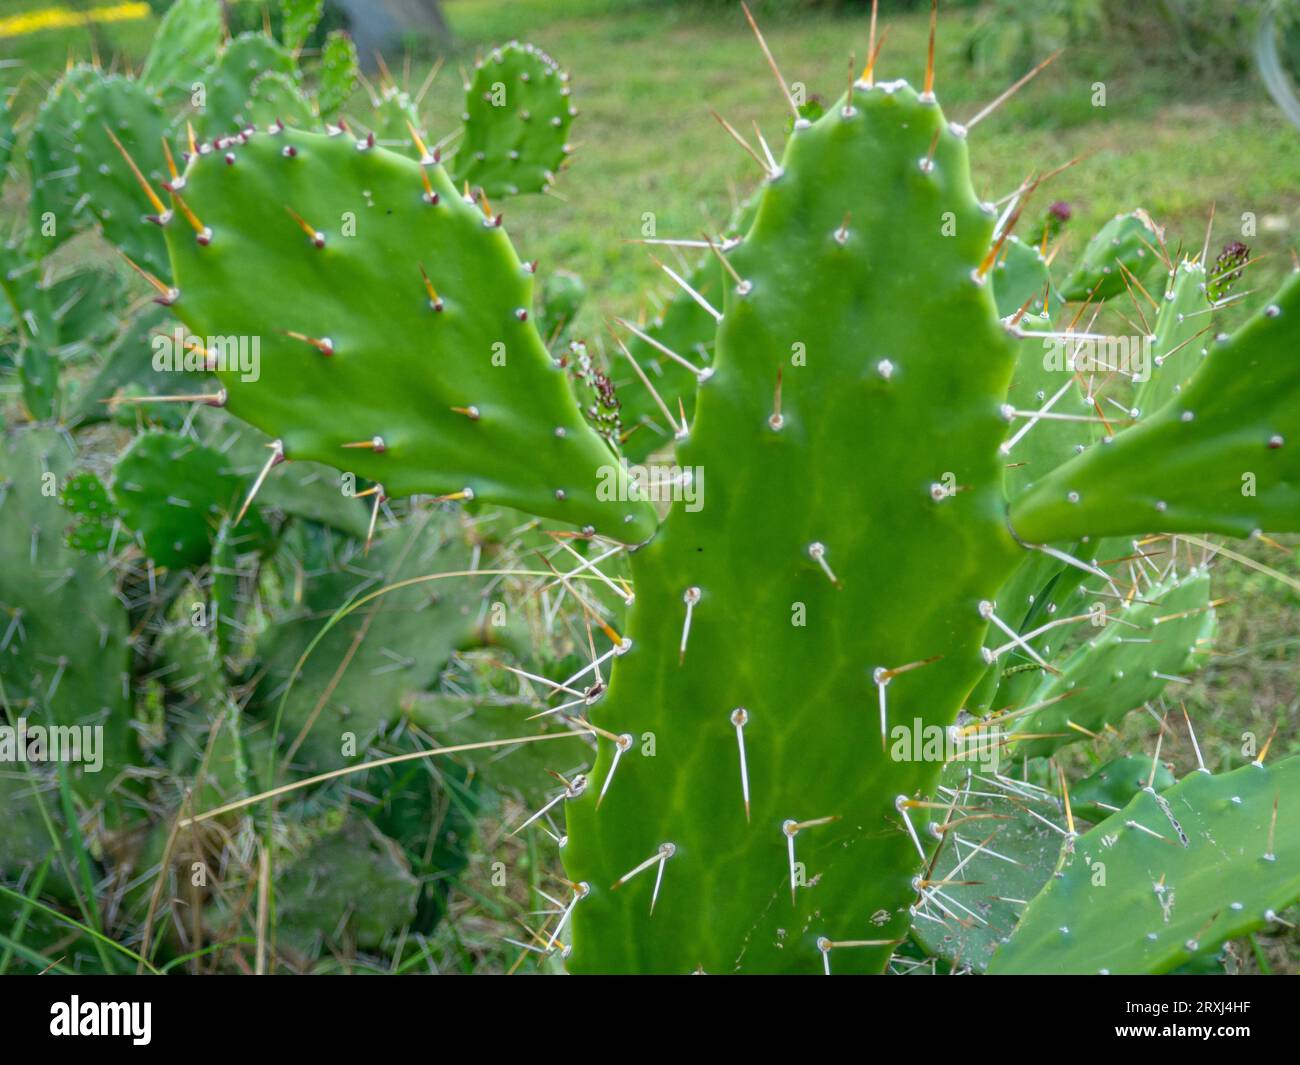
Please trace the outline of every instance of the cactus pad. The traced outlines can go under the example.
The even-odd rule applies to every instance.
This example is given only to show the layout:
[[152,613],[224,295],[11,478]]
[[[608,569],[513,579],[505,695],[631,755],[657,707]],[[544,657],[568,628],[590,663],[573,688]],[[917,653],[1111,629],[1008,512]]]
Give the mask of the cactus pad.
[[540,192],[550,186],[568,154],[567,136],[575,112],[571,104],[568,77],[549,56],[530,45],[511,43],[495,49],[476,66],[472,82],[466,86],[464,133],[454,163],[456,181],[481,188],[490,198]]
[[1300,404],[1294,400],[1300,387],[1300,366],[1290,354],[1300,347],[1300,272],[1292,272],[1273,301],[1231,336],[1224,334],[1209,343],[1210,353],[1176,396],[1131,427],[1062,464],[1013,501],[1010,520],[1020,538],[1035,543],[1073,539],[1086,535],[1133,535],[1152,531],[1197,533],[1207,531],[1245,537],[1258,530],[1282,532],[1300,529]]
[[1079,264],[1062,285],[1062,295],[1069,301],[1104,300],[1126,292],[1126,276],[1144,280],[1158,261],[1158,253],[1154,250],[1160,239],[1154,224],[1143,210],[1114,217],[1094,236],[1085,249]]
[[1144,789],[1122,810],[1072,842],[1062,871],[1026,909],[1014,937],[994,955],[989,973],[1163,973],[1230,939],[1266,925],[1273,914],[1300,898],[1300,824],[1297,820],[1296,794],[1300,784],[1300,758],[1292,757],[1273,766],[1253,764],[1219,776],[1197,771],[1162,793]]
[[184,179],[183,199],[210,238],[175,216],[167,230],[179,294],[172,308],[197,335],[261,337],[261,378],[244,382],[238,373],[220,373],[232,412],[283,442],[288,459],[305,458],[344,468],[381,485],[390,497],[420,492],[501,502],[629,540],[645,538],[656,527],[652,508],[629,498],[624,474],[615,499],[598,499],[598,471],[613,462],[613,452],[583,422],[558,368],[553,366],[529,317],[532,278],[495,220],[457,194],[441,167],[404,158],[347,137],[286,131],[258,134],[223,153],[194,156]]
[[[233,471],[224,455],[173,432],[149,432],[136,438],[116,465],[113,493],[125,524],[141,535],[147,555],[157,564],[169,567],[195,566],[206,561],[223,518],[238,511],[248,484]],[[247,535],[264,536],[266,526],[255,510],[250,510],[239,531]]]
[[[879,971],[908,928],[918,851],[896,802],[930,790],[939,770],[934,761],[895,761],[884,751],[878,710],[883,692],[888,727],[947,726],[982,669],[980,600],[991,598],[1019,555],[1002,521],[1002,402],[1015,354],[980,274],[994,226],[970,187],[965,144],[933,103],[902,83],[856,89],[816,122],[795,129],[778,176],[762,191],[753,228],[727,257],[745,282],[726,286],[714,373],[701,387],[690,437],[677,461],[705,468],[707,488],[702,509],[674,508],[657,538],[632,557],[637,598],[628,619],[632,648],[621,656],[608,696],[591,709],[592,721],[614,733],[656,737],[654,757],[628,751],[599,810],[597,792],[611,766],[614,745],[603,741],[589,789],[568,802],[568,876],[591,887],[573,912],[571,968],[583,972]],[[743,802],[737,730],[742,729],[752,809]],[[920,602],[930,607],[903,624],[898,604]],[[924,271],[880,269],[902,261],[928,263]],[[944,210],[956,217],[956,236],[940,232]],[[919,807],[909,814],[918,835],[927,817]],[[822,950],[825,941],[869,945]],[[940,493],[947,472],[958,491]],[[954,363],[945,336],[964,353]]]

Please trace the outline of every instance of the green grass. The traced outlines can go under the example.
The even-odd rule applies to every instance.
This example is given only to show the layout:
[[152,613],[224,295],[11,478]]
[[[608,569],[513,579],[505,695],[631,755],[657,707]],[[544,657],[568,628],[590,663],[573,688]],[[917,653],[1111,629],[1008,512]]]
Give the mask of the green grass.
[[[572,132],[578,150],[554,197],[511,204],[506,223],[523,254],[587,277],[604,313],[635,311],[658,280],[644,249],[619,242],[640,237],[644,216],[652,213],[660,236],[696,237],[702,226],[722,227],[735,199],[753,187],[759,170],[708,114],[713,108],[751,139],[755,121],[778,151],[789,113],[739,11],[692,13],[691,5],[617,5],[600,0],[525,1],[508,5],[450,0],[447,11],[464,53],[460,61],[504,38],[527,35],[573,72],[575,99],[582,113]],[[1211,204],[1216,207],[1215,247],[1240,235],[1240,216],[1249,210],[1258,218],[1259,236],[1245,242],[1271,258],[1260,264],[1255,283],[1270,288],[1286,267],[1300,216],[1300,135],[1283,120],[1261,86],[1250,80],[1220,85],[1182,84],[1176,72],[1146,69],[1132,56],[1117,58],[1097,47],[1063,58],[971,134],[971,153],[977,189],[992,199],[1010,192],[1033,171],[1044,172],[1082,155],[1083,160],[1044,187],[1039,206],[1063,198],[1076,210],[1060,260],[1066,263],[1109,216],[1142,205],[1168,230],[1169,244],[1201,247]],[[868,31],[866,18],[815,15],[766,23],[766,35],[788,81],[800,81],[828,103],[844,90],[849,54],[865,59]],[[968,118],[1015,79],[1005,73],[972,71],[960,54],[968,17],[959,12],[941,25],[936,89],[948,115]],[[890,27],[878,74],[920,80],[925,65],[926,21],[922,15],[881,20]],[[432,128],[453,127],[461,90],[454,57],[425,100]],[[1093,84],[1106,83],[1106,107],[1092,107]]]

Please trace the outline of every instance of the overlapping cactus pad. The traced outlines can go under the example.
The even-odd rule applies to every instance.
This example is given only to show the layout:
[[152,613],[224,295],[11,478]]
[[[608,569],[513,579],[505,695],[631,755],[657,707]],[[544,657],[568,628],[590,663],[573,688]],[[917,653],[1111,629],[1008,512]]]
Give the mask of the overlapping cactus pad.
[[1061,872],[1028,907],[1014,936],[993,958],[990,973],[1164,973],[1231,938],[1261,927],[1300,894],[1300,850],[1296,796],[1300,758],[1291,757],[1271,767],[1251,764],[1219,777],[1196,772],[1163,793],[1144,788],[1126,807],[1071,843]]

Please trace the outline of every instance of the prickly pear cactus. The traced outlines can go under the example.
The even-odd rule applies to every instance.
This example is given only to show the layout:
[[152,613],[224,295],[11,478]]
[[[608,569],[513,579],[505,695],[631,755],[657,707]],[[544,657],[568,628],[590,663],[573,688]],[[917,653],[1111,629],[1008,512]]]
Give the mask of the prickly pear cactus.
[[[967,184],[961,131],[947,126],[934,103],[900,84],[857,89],[815,124],[796,128],[780,168],[763,193],[753,228],[729,258],[742,280],[729,286],[721,311],[714,376],[701,385],[695,421],[677,460],[706,469],[716,487],[698,515],[677,507],[655,541],[632,557],[637,599],[610,692],[591,717],[614,735],[653,736],[652,758],[605,740],[587,788],[570,788],[566,869],[586,889],[574,910],[568,961],[577,971],[877,970],[900,935],[916,891],[911,878],[929,854],[922,840],[936,769],[876,753],[876,708],[886,730],[945,727],[972,683],[979,621],[996,617],[995,593],[1018,559],[1010,546],[1203,525],[1241,532],[1197,470],[1256,452],[1241,424],[1287,420],[1281,396],[1291,394],[1288,313],[1297,282],[1210,361],[1170,404],[1109,442],[1077,441],[1075,457],[1046,462],[1022,490],[1010,477],[1011,522],[1001,500],[1003,440],[985,422],[1012,377],[1015,339],[1051,338],[1045,327],[998,320],[984,281],[1000,249]],[[1185,463],[1185,478],[1173,486],[1196,501],[1175,519],[1172,506],[1133,507],[1123,477],[1167,487],[1169,461]],[[1273,504],[1251,526],[1295,527],[1300,509],[1284,490],[1291,473],[1268,468]],[[919,252],[925,274],[881,278],[868,264],[903,257],[902,238]],[[1191,634],[1170,631],[1170,653],[1183,662],[1207,622],[1190,611]],[[1121,483],[1086,482],[1089,509],[1076,500],[1070,470],[1096,467]],[[954,372],[939,338],[952,328],[975,355]],[[931,221],[947,209],[957,217],[957,237],[933,239]],[[1170,457],[1172,421],[1202,445]],[[903,623],[888,606],[900,602],[937,604]],[[896,310],[911,300],[927,324],[924,334]],[[1148,445],[1141,462],[1120,460],[1130,440]],[[820,728],[834,721],[833,735],[857,740],[821,747]],[[931,444],[921,456],[901,444],[916,438]],[[1001,408],[1013,425],[1034,411]],[[1100,571],[1058,551],[1073,570]],[[773,730],[757,755],[760,720]],[[1244,385],[1241,366],[1266,370]],[[841,449],[816,447],[828,432]],[[596,807],[616,763],[619,776]],[[1187,585],[1204,609],[1204,586]],[[725,908],[706,904],[725,891]]]
[[67,477],[59,500],[72,518],[65,530],[65,540],[69,547],[86,552],[104,551],[111,541],[116,513],[107,490],[99,478],[89,471],[83,471]]
[[170,124],[159,101],[138,82],[111,74],[88,87],[81,103],[84,126],[78,145],[80,160],[79,187],[106,238],[139,265],[157,275],[167,276],[167,250],[157,222],[141,224],[144,218],[159,213],[142,192],[135,170],[155,186],[168,178],[163,143]]
[[117,596],[113,574],[99,556],[67,546],[63,537],[69,516],[58,500],[75,457],[65,437],[51,430],[8,431],[0,441],[0,550],[4,553],[0,574],[0,681],[14,716],[28,718],[32,724],[98,727],[98,767],[87,759],[69,767],[80,793],[100,800],[108,797],[120,786],[119,769],[139,758],[131,723],[127,614]]
[[518,259],[498,220],[458,194],[441,165],[402,157],[339,132],[333,136],[286,131],[254,134],[247,144],[228,146],[229,164],[219,152],[191,156],[180,195],[193,217],[197,232],[180,211],[166,227],[177,290],[171,309],[199,336],[260,336],[262,376],[254,382],[220,371],[232,412],[283,442],[285,455],[340,466],[381,485],[389,497],[420,492],[498,502],[596,529],[619,540],[644,540],[656,524],[649,504],[631,499],[624,471],[612,470],[610,500],[599,498],[598,469],[614,462],[614,453],[583,421],[559,368],[552,363],[530,318],[532,274]]
[[489,198],[541,192],[548,188],[569,154],[568,131],[576,111],[572,106],[568,77],[551,58],[533,46],[514,42],[497,48],[476,65],[472,82],[467,84],[462,139],[456,153],[454,168],[456,182],[482,188]]
[[355,46],[350,37],[340,31],[334,31],[327,36],[322,50],[317,101],[322,117],[331,117],[345,104],[355,88],[357,79],[358,59]]
[[139,77],[140,83],[154,91],[176,90],[188,94],[205,69],[216,57],[223,35],[221,7],[210,0],[177,0],[167,10],[159,26]]
[[[1092,616],[1101,623],[1093,628],[1091,638],[1041,678],[1041,683],[1026,696],[1023,705],[1041,707],[1031,713],[1020,713],[1006,735],[1017,757],[1046,756],[1065,744],[1094,736],[1121,720],[1128,712],[1159,696],[1168,684],[1207,661],[1215,627],[1215,611],[1209,600],[1210,572],[1196,569],[1184,576],[1173,575],[1141,593],[1140,602],[1122,602],[1113,619],[1098,609]],[[1051,656],[1051,647],[1043,647],[1044,657]]]
[[27,146],[27,160],[31,174],[30,221],[26,247],[31,255],[44,255],[72,236],[90,220],[80,189],[79,175],[84,166],[94,166],[78,148],[85,129],[81,108],[85,93],[104,76],[90,65],[71,66],[41,104]]
[[346,943],[361,949],[378,948],[389,934],[397,931],[414,916],[420,886],[400,848],[364,818],[350,818],[334,833],[324,836],[287,868],[277,886],[277,936],[285,946],[309,958],[319,954],[326,943]]
[[254,83],[267,73],[276,73],[297,82],[300,75],[292,53],[265,33],[243,33],[227,43],[200,80],[204,88],[203,102],[195,112],[195,129],[206,138],[235,134],[253,120],[250,108]]
[[1143,210],[1115,216],[1089,242],[1078,265],[1062,285],[1062,294],[1069,301],[1104,300],[1124,293],[1135,277],[1138,282],[1143,281],[1159,260],[1155,247],[1159,239],[1155,225]]
[[[1049,643],[1030,626],[1107,583],[1109,549],[1146,533],[1300,528],[1290,437],[1299,434],[1293,361],[1300,282],[1292,279],[1269,310],[1170,375],[1115,430],[1071,375],[1048,372],[1053,303],[1119,294],[1153,268],[1159,236],[1140,213],[1117,221],[1058,296],[1040,250],[1015,242],[970,186],[964,128],[946,121],[931,91],[863,79],[816,120],[796,120],[780,165],[772,164],[741,238],[709,250],[710,292],[689,297],[711,324],[667,416],[683,470],[708,489],[702,506],[674,506],[662,526],[618,462],[617,397],[581,362],[582,405],[534,325],[532,277],[505,237],[492,197],[542,188],[555,168],[537,160],[564,141],[569,105],[561,78],[527,49],[504,49],[478,69],[452,181],[411,121],[412,160],[338,124],[321,135],[272,126],[197,147],[175,181],[163,225],[171,266],[160,296],[197,335],[259,337],[265,357],[257,380],[218,368],[222,391],[209,398],[268,434],[278,458],[326,463],[371,483],[377,518],[389,497],[429,493],[442,502],[500,503],[575,526],[616,554],[627,544],[636,599],[626,619],[603,623],[604,657],[554,690],[556,720],[590,719],[598,754],[590,774],[572,774],[572,751],[549,747],[565,781],[541,811],[566,814],[566,875],[577,888],[553,944],[575,972],[879,972],[935,895],[923,881],[953,798],[939,779],[941,759],[908,755],[912,737],[946,741],[967,697],[1043,692],[1048,713],[1033,727],[1086,734],[1160,691],[1164,669],[1196,652],[1211,620],[1204,575],[1195,571],[1121,614],[1144,622],[1159,651],[1130,651],[1115,618],[1059,668],[1015,660]],[[336,764],[409,723],[470,620],[464,608],[430,634],[387,612],[426,607],[420,583],[374,599],[330,628],[304,660],[322,615],[404,573],[411,540],[383,534],[371,571],[347,547],[341,569],[293,603],[313,624],[265,646],[253,711],[272,722],[295,764]],[[269,40],[243,46],[260,64],[229,60],[225,128],[248,121],[255,82],[280,91],[296,83],[294,56]],[[1183,358],[1195,288],[1167,260],[1173,293],[1154,330],[1162,359]],[[1114,704],[1078,684],[1101,668],[1126,675],[1136,670]],[[321,535],[326,558],[341,537],[296,521],[290,534]]]
[[[206,561],[223,518],[236,513],[249,487],[230,467],[225,455],[174,432],[149,432],[136,438],[116,465],[113,493],[125,524],[140,535],[147,555],[157,564],[170,567],[196,566]],[[266,535],[265,525],[257,511],[251,509],[238,532],[256,539]]]
[[1110,761],[1070,788],[1070,798],[1074,816],[1095,823],[1103,821],[1129,803],[1139,791],[1148,785],[1161,792],[1175,784],[1172,774],[1164,764],[1144,756],[1124,756]]
[[913,919],[913,937],[958,969],[985,972],[994,953],[1014,932],[1028,901],[1036,897],[1056,872],[1079,820],[1099,822],[1129,802],[1149,782],[1159,791],[1175,784],[1167,767],[1147,757],[1117,758],[1069,790],[1068,801],[1055,789],[999,771],[997,746],[976,740],[971,743],[968,760],[956,760],[945,768],[938,791],[940,800],[952,804],[952,810],[942,814],[936,827],[941,842],[922,876],[925,891]]
[[[305,577],[301,602],[291,604],[266,633],[261,645],[262,677],[252,700],[252,709],[277,724],[280,737],[298,765],[325,771],[363,758],[373,742],[402,720],[404,699],[433,685],[455,649],[477,643],[481,600],[474,582],[465,579],[418,583],[420,575],[466,570],[470,557],[453,524],[427,511],[382,538],[363,556],[360,544],[343,542],[325,529],[300,529]],[[332,613],[345,605],[403,580],[417,582],[366,601],[326,633],[296,673],[299,662]]]
[[[700,389],[695,422],[677,461],[707,471],[707,500],[697,512],[674,508],[657,538],[632,558],[636,594],[627,633],[633,641],[592,719],[612,733],[654,737],[654,757],[627,751],[599,810],[595,804],[616,747],[604,741],[587,790],[567,803],[566,871],[590,889],[574,909],[569,967],[577,971],[725,972],[742,971],[879,971],[907,927],[926,809],[899,807],[933,785],[934,764],[890,760],[884,734],[896,725],[945,727],[982,669],[980,600],[991,599],[1019,552],[1002,517],[1001,404],[1016,354],[981,273],[994,226],[970,188],[966,147],[934,102],[901,83],[856,90],[815,124],[799,123],[777,175],[763,191],[752,230],[727,257],[743,281],[726,288],[713,375]],[[879,272],[874,264],[905,260],[926,264],[924,272]],[[931,602],[933,606],[905,620],[889,604]],[[943,236],[936,221],[947,210],[957,217],[956,237]],[[964,356],[955,368],[944,336],[959,337]],[[947,471],[962,491],[940,492]]]
[[1257,530],[1290,531],[1300,523],[1300,407],[1292,400],[1300,383],[1300,365],[1286,354],[1300,346],[1300,271],[1291,273],[1273,301],[1233,335],[1216,336],[1198,370],[1169,402],[1142,417],[1138,424],[1060,465],[1012,503],[1010,522],[1024,540],[1035,543],[1073,539],[1085,535],[1132,535],[1152,531],[1249,535]]
[[1146,787],[1123,809],[1083,835],[1067,840],[1062,870],[1028,906],[1013,937],[993,956],[989,973],[1164,973],[1232,938],[1261,927],[1300,896],[1300,852],[1296,800],[1300,779],[1300,758],[1292,757],[1269,767],[1255,763],[1218,776],[1196,771],[1162,793]]

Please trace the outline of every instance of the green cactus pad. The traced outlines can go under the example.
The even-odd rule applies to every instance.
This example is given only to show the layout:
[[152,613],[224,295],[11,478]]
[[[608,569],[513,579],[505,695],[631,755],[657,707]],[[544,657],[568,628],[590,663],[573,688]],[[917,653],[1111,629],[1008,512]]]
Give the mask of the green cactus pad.
[[[250,485],[234,471],[225,455],[173,432],[150,432],[137,437],[119,460],[115,469],[113,494],[126,525],[140,535],[147,555],[157,564],[174,568],[198,565],[208,560],[214,539],[224,517],[237,513]],[[251,508],[239,531],[257,538],[266,535],[265,525],[256,511]]]
[[1150,250],[1159,247],[1159,238],[1152,220],[1141,210],[1127,214],[1117,215],[1104,225],[1086,246],[1080,262],[1061,287],[1064,298],[1069,301],[1105,300],[1126,292],[1126,272],[1143,282],[1158,262],[1158,252]]
[[[693,416],[699,375],[663,353],[656,342],[703,371],[711,366],[717,322],[691,295],[676,288],[653,322],[632,323],[643,336],[620,330],[629,354],[646,375],[672,414],[684,409],[688,419]],[[674,428],[666,423],[657,401],[621,356],[610,367],[623,408],[622,452],[630,461],[639,462],[673,442]],[[726,279],[720,266],[711,254],[686,277],[687,283],[715,306],[720,303]]]
[[72,401],[70,419],[78,424],[103,421],[117,413],[134,417],[127,404],[115,409],[106,401],[118,394],[148,389],[151,393],[173,392],[179,387],[188,390],[202,379],[199,375],[171,376],[165,378],[153,370],[151,342],[153,334],[165,321],[165,309],[152,303],[126,322],[120,331],[102,347],[102,362],[94,376],[81,384]]
[[60,408],[59,369],[57,359],[45,345],[37,341],[29,340],[22,346],[19,367],[20,384],[24,403],[31,418],[38,421],[47,421],[56,417]]
[[82,195],[79,176],[82,167],[91,165],[79,143],[87,130],[83,117],[83,103],[86,92],[104,77],[100,71],[87,65],[75,65],[67,71],[40,106],[27,147],[27,158],[31,174],[30,221],[26,247],[34,257],[44,256],[91,221]]
[[210,565],[210,586],[209,593],[219,657],[224,660],[233,653],[244,632],[240,623],[245,603],[240,598],[240,572],[239,568],[240,540],[232,526],[232,520],[228,518],[221,523],[214,541]]
[[257,126],[269,126],[278,121],[305,128],[315,125],[315,116],[310,103],[303,94],[296,79],[277,71],[266,71],[251,83],[246,111],[248,121]]
[[[763,190],[752,230],[728,256],[747,286],[727,285],[713,376],[701,387],[691,434],[677,461],[705,469],[706,492],[701,509],[674,508],[656,540],[632,556],[636,601],[629,616],[630,648],[619,661],[608,695],[589,712],[610,733],[656,737],[654,758],[629,750],[599,809],[596,802],[616,748],[604,740],[586,791],[567,803],[566,874],[591,888],[574,909],[569,967],[580,972],[878,972],[907,930],[920,858],[895,801],[930,791],[940,763],[894,759],[883,750],[878,705],[883,684],[889,728],[946,727],[983,669],[981,600],[991,599],[1018,557],[1003,521],[1000,405],[1012,374],[1015,350],[976,271],[988,254],[993,223],[971,190],[965,145],[936,106],[901,82],[856,90],[814,125],[795,129],[778,177]],[[839,818],[799,830],[793,844],[809,885],[792,890],[786,823]],[[746,819],[734,714],[741,707],[753,810]],[[945,237],[939,219],[952,210],[957,233]],[[909,814],[918,836],[925,834],[925,809]],[[819,949],[821,939],[877,945]],[[773,417],[778,372],[782,386],[780,419]],[[939,494],[947,472],[959,490]],[[663,873],[653,912],[658,857]],[[902,606],[927,603],[918,617]],[[682,652],[688,606],[693,620]]]
[[102,551],[109,545],[116,513],[107,490],[97,476],[88,470],[69,476],[64,484],[60,502],[72,517],[72,523],[65,529],[65,540],[69,546],[81,551]]
[[322,117],[332,117],[346,103],[353,93],[357,82],[358,60],[355,45],[350,37],[341,31],[333,31],[326,38],[322,51],[318,74],[319,82],[316,100]]
[[241,726],[241,707],[231,696],[211,628],[219,619],[208,613],[208,630],[196,623],[195,605],[212,608],[201,599],[182,591],[173,602],[167,621],[153,645],[157,663],[155,674],[163,684],[178,721],[167,729],[167,761],[173,772],[196,779],[200,785],[190,800],[192,810],[208,810],[247,794],[248,773]]
[[419,153],[411,135],[412,128],[423,137],[426,133],[415,103],[408,93],[392,85],[383,88],[379,97],[371,100],[371,112],[364,116],[362,123],[364,129],[373,134],[380,145],[405,154]]
[[59,489],[75,459],[66,438],[51,430],[8,431],[0,442],[0,649],[0,679],[13,714],[29,718],[32,724],[103,726],[100,740],[103,765],[99,772],[88,772],[85,766],[71,766],[78,789],[87,795],[103,798],[120,784],[118,771],[138,756],[130,719],[127,614],[117,596],[113,576],[98,558],[66,546],[63,538],[69,515],[59,503]]
[[[370,509],[363,500],[344,493],[341,475],[333,469],[311,461],[276,464],[262,483],[255,498],[259,507],[275,508],[287,514],[322,523],[358,539],[364,539],[368,532]],[[258,430],[231,417],[219,409],[203,407],[195,420],[204,442],[226,455],[233,470],[251,487],[270,455],[270,440]]]
[[1139,423],[1062,464],[1013,501],[1009,520],[1021,539],[1035,543],[1076,539],[1084,535],[1136,535],[1148,532],[1213,532],[1244,537],[1257,530],[1284,532],[1300,529],[1300,366],[1292,355],[1300,346],[1300,273],[1291,273],[1274,300],[1234,334],[1210,341],[1210,353],[1183,388],[1165,405],[1143,416]]
[[279,945],[311,958],[320,953],[324,944],[347,944],[364,950],[380,947],[386,937],[408,923],[415,915],[420,886],[400,848],[365,819],[351,818],[335,833],[322,838],[286,869],[276,882],[276,932]]
[[1148,783],[1158,791],[1163,791],[1175,784],[1172,774],[1164,764],[1155,762],[1153,775],[1153,759],[1143,756],[1126,756],[1108,762],[1086,778],[1070,787],[1070,796],[1074,817],[1097,823],[1104,821],[1127,805]]
[[988,972],[1028,974],[1086,973],[1149,974],[1168,972],[1230,939],[1267,925],[1273,913],[1300,899],[1300,828],[1295,797],[1300,786],[1300,758],[1293,757],[1271,766],[1252,764],[1219,776],[1197,771],[1161,794],[1144,789],[1121,811],[1074,840],[1062,870],[1027,907],[1015,935],[995,954]]
[[1151,345],[1151,366],[1146,368],[1146,379],[1138,384],[1133,402],[1139,413],[1157,410],[1181,391],[1205,357],[1213,343],[1212,336],[1197,337],[1212,328],[1206,291],[1206,271],[1199,262],[1184,259],[1167,278],[1154,328],[1154,338]]
[[[625,329],[623,339],[631,356],[646,374],[671,412],[684,410],[688,420],[693,417],[699,374],[663,353],[663,346],[702,371],[707,371],[712,361],[716,329],[716,320],[694,297],[675,284],[653,320],[634,324],[641,335]],[[623,452],[630,461],[639,462],[673,441],[673,430],[663,420],[662,410],[649,391],[640,384],[634,372],[620,358],[612,369],[623,410]],[[713,252],[702,252],[689,271],[683,271],[688,284],[714,307],[720,302],[728,277]],[[752,196],[734,209],[717,244],[725,248],[751,227],[759,198]]]
[[195,128],[205,138],[236,134],[252,121],[250,107],[253,84],[265,73],[274,72],[296,81],[300,75],[292,54],[272,38],[260,32],[242,34],[229,42],[202,78],[206,93],[204,104],[195,114]]
[[148,89],[159,93],[174,89],[188,93],[207,67],[215,60],[222,41],[223,32],[221,7],[210,0],[178,0],[169,7],[158,28],[139,77],[141,84]]
[[539,327],[539,332],[552,347],[571,333],[573,326],[587,299],[587,287],[580,277],[570,272],[561,270],[548,275],[542,286]]
[[121,273],[92,268],[75,271],[54,281],[48,288],[52,317],[58,330],[60,356],[66,360],[97,353],[115,337],[123,327],[122,307],[129,302],[125,281]]
[[[1034,712],[1018,717],[1009,734],[1016,756],[1046,756],[1067,743],[1081,741],[1122,719],[1128,712],[1159,696],[1169,683],[1168,677],[1185,675],[1207,660],[1216,626],[1215,611],[1209,604],[1210,574],[1204,570],[1194,570],[1183,577],[1173,576],[1139,593],[1136,601],[1117,611],[1113,601],[1105,601],[1108,624],[1092,631],[1084,621],[1079,629],[1097,633],[1059,664],[1059,674],[1041,674],[1041,682],[1025,698],[1025,706],[1056,700]],[[1038,650],[1051,662],[1051,645],[1039,645]],[[1016,741],[1017,734],[1041,737]]]
[[15,245],[0,245],[0,286],[13,326],[22,398],[32,420],[51,420],[59,411],[61,398],[57,352],[58,342],[58,327],[48,288],[42,283],[40,262],[30,257]]
[[1034,898],[1053,874],[1059,860],[1065,822],[1061,802],[1052,793],[1027,782],[987,774],[970,778],[960,762],[946,769],[938,798],[961,808],[938,820],[952,822],[942,830],[942,843],[925,877],[931,883],[913,917],[913,935],[925,948],[959,968],[984,972],[994,951],[1015,929],[1027,901]]
[[1040,315],[1044,309],[1044,292],[1052,296],[1049,267],[1039,248],[1023,242],[1012,234],[1006,241],[995,263],[992,278],[999,312],[1003,317],[1012,316],[1024,307],[1027,315]]
[[61,499],[62,504],[70,513],[82,518],[97,520],[113,514],[112,505],[108,497],[108,490],[100,479],[88,470],[72,475],[64,483],[64,492]]
[[1010,495],[1026,490],[1068,459],[1083,451],[1092,438],[1088,421],[1068,420],[1095,417],[1095,411],[1078,384],[1078,375],[1071,365],[1075,355],[1075,346],[1051,336],[1038,336],[1051,331],[1050,321],[1034,314],[1020,320],[1016,370],[1005,402],[1016,411],[1003,447],[1006,458],[1006,489]]
[[549,187],[568,154],[567,136],[574,115],[567,76],[550,57],[533,46],[514,42],[495,49],[476,66],[472,82],[466,86],[464,132],[454,160],[455,181],[483,189],[490,198],[540,192]]
[[79,186],[106,238],[137,264],[160,278],[166,278],[169,270],[165,243],[160,226],[143,220],[152,213],[151,204],[128,163],[109,136],[109,130],[157,193],[168,176],[163,150],[163,139],[169,131],[169,121],[159,101],[137,82],[120,76],[108,76],[87,88],[83,101],[84,125],[79,144],[80,173]]
[[[287,457],[325,462],[381,484],[389,497],[424,492],[505,503],[627,540],[645,539],[657,523],[650,505],[630,500],[625,473],[615,466],[607,445],[584,424],[559,369],[552,364],[530,318],[532,273],[517,258],[500,226],[455,191],[441,166],[426,166],[340,134],[333,136],[287,131],[255,134],[247,144],[192,158],[181,195],[211,236],[207,244],[178,216],[166,228],[180,295],[172,308],[197,335],[260,337],[261,378],[244,382],[237,373],[218,373],[229,394],[229,411],[283,441]],[[289,210],[320,235],[309,238]]]
[[280,7],[283,18],[281,34],[285,46],[296,54],[304,45],[321,18],[323,7],[323,0],[280,0]]

